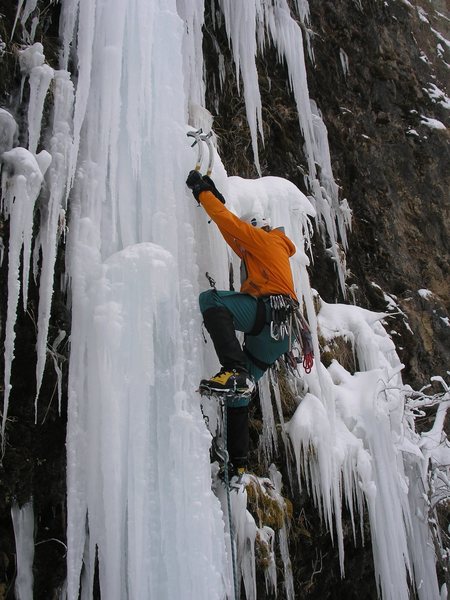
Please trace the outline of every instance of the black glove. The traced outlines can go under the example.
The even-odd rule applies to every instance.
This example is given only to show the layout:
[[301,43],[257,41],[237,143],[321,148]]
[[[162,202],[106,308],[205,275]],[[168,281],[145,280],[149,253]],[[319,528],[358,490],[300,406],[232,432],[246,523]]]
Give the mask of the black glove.
[[213,193],[223,204],[225,204],[225,200],[221,193],[217,189],[214,183],[210,177],[206,175],[202,177],[199,171],[191,170],[188,176],[186,181],[186,185],[191,189],[195,198],[199,203],[199,194],[203,191],[209,191]]
[[226,203],[224,198],[222,194],[218,191],[213,181],[208,175],[204,175],[202,180],[211,186],[211,192],[224,204]]
[[194,190],[198,185],[202,185],[203,179],[203,178],[200,172],[196,170],[191,170],[187,178],[186,183],[187,187],[188,187],[192,190]]

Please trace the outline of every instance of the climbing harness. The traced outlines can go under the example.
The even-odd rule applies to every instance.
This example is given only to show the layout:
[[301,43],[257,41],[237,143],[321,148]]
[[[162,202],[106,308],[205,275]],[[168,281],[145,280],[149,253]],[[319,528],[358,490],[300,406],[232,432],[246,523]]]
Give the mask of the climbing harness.
[[[289,336],[289,347],[283,358],[286,365],[293,373],[297,373],[297,366],[302,363],[306,375],[311,372],[314,362],[314,350],[311,332],[308,324],[300,311],[298,303],[289,296],[281,295],[272,295],[258,298],[254,327],[244,336],[258,336],[268,323],[271,337],[276,341],[282,340]],[[272,366],[256,357],[248,350],[244,341],[243,350],[253,364],[264,372]],[[207,271],[205,275],[211,288],[217,291],[216,282]],[[266,302],[270,307],[270,322],[267,321]],[[199,390],[203,393],[207,393],[207,390]],[[205,334],[203,338],[206,344]]]

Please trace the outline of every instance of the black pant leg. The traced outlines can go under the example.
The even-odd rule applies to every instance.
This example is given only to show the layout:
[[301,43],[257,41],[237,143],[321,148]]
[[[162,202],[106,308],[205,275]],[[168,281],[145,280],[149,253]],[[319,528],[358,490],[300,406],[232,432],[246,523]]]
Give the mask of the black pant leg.
[[230,461],[234,467],[246,467],[249,448],[248,410],[248,405],[241,407],[227,407],[227,445]]

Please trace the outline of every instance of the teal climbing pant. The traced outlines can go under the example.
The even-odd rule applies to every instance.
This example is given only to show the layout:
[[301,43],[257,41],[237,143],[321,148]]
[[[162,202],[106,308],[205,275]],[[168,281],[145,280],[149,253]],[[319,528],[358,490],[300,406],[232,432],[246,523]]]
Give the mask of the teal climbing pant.
[[[261,332],[257,336],[247,335],[253,328],[257,314],[257,299],[247,294],[233,291],[223,291],[212,289],[201,293],[199,297],[200,310],[203,314],[207,309],[220,307],[225,308],[232,314],[236,331],[245,332],[245,347],[248,352],[256,361],[270,365],[289,349],[289,341],[287,337],[278,341],[273,339],[270,334],[270,306],[266,302],[266,323]],[[266,371],[255,363],[248,357],[248,370],[257,382]]]

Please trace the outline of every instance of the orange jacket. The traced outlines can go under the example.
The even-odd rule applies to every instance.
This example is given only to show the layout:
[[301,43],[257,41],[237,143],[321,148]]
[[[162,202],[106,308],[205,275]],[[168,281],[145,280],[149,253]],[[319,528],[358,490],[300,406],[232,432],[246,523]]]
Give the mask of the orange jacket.
[[289,259],[296,251],[295,245],[281,230],[275,229],[268,232],[244,222],[232,213],[209,191],[202,191],[199,196],[199,200],[207,213],[218,226],[226,242],[243,261],[247,272],[247,277],[241,286],[241,292],[257,297],[275,294],[282,294],[289,295],[297,301]]

